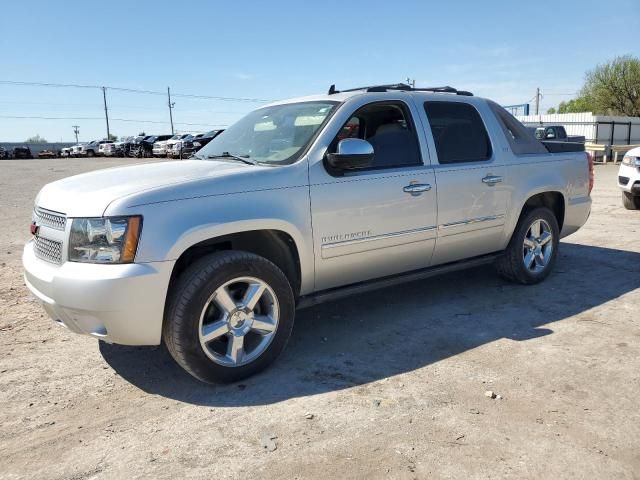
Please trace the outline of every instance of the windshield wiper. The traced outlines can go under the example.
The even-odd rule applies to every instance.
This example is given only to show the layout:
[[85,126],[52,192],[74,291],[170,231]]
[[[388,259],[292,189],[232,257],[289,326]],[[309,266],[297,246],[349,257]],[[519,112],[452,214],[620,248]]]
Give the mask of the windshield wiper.
[[206,157],[209,159],[228,158],[240,161],[246,164],[253,165],[259,165],[255,160],[251,160],[248,155],[244,156],[235,155],[228,152],[222,152],[221,154],[215,155],[210,155]]

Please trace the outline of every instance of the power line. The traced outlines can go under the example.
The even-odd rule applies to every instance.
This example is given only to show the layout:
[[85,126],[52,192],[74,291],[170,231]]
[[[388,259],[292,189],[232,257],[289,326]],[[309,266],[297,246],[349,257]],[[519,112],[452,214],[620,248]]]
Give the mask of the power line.
[[[43,82],[32,82],[18,81],[0,80],[0,84],[8,85],[25,86],[53,87],[58,88],[104,89],[128,93],[134,93],[156,95],[166,95],[166,92],[138,89],[120,87],[92,85],[74,84],[47,83]],[[268,99],[240,97],[228,97],[204,95],[173,93],[174,97],[205,99],[226,101],[247,102],[264,103],[272,101]]]
[[[37,116],[22,116],[0,115],[0,118],[9,119],[26,119],[49,120],[104,120],[104,117],[59,117]],[[164,121],[160,121],[136,119],[112,118],[110,116],[110,121],[114,121],[138,123],[163,124],[167,125],[170,122]],[[212,124],[196,123],[176,122],[176,125],[197,126],[204,126],[219,127],[226,126],[226,124]]]
[[[69,107],[79,107],[83,109],[94,109],[102,108],[102,106],[98,104],[63,103],[53,102],[42,102],[20,101],[8,101],[0,100],[0,105],[40,106]],[[163,105],[145,106],[110,102],[109,103],[109,111],[122,109],[129,110],[141,110],[152,111],[163,110],[167,107]],[[230,111],[214,110],[210,110],[207,108],[188,108],[187,113],[197,112],[209,114],[242,115],[246,114],[246,111],[242,110]],[[60,109],[55,109],[56,111],[60,111]]]

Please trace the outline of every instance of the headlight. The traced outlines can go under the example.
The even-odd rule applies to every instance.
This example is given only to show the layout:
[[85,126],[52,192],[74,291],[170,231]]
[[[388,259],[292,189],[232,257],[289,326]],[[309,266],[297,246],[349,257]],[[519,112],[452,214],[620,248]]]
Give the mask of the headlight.
[[201,146],[200,142],[193,142],[193,146],[196,148],[200,148]]
[[635,166],[640,167],[640,157],[631,156],[626,154],[623,158],[622,163],[629,166]]
[[142,220],[140,216],[130,217],[92,218],[76,218],[72,220],[68,253],[69,260],[74,262],[115,264],[120,263],[132,263],[135,257],[142,224]]

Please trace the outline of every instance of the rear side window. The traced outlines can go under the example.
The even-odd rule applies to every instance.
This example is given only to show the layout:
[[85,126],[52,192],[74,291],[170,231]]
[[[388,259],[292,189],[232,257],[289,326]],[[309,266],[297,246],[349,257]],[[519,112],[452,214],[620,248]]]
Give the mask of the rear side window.
[[482,119],[476,109],[469,104],[457,102],[444,102],[430,101],[425,103],[424,107],[430,124],[434,139],[439,163],[444,164],[484,161],[490,159],[492,153],[490,140]]
[[544,137],[544,128],[539,128],[531,130],[526,127],[504,108],[492,101],[486,101],[495,115],[509,145],[513,153],[517,155],[549,153],[544,146],[539,140]]

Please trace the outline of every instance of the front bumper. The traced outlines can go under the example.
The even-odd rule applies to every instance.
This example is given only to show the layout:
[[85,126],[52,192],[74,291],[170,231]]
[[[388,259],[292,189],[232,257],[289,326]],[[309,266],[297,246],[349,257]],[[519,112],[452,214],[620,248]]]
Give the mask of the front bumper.
[[32,240],[26,244],[23,254],[24,277],[27,286],[40,302],[51,318],[76,333],[89,335],[107,342],[128,345],[158,345],[161,340],[162,321],[167,290],[174,262],[158,262],[139,264],[107,265],[66,262],[61,265],[52,264],[35,257]]
[[[633,195],[640,195],[640,167],[630,166],[621,164],[618,173],[618,185],[620,189]],[[628,179],[626,183],[621,183],[621,179]]]

